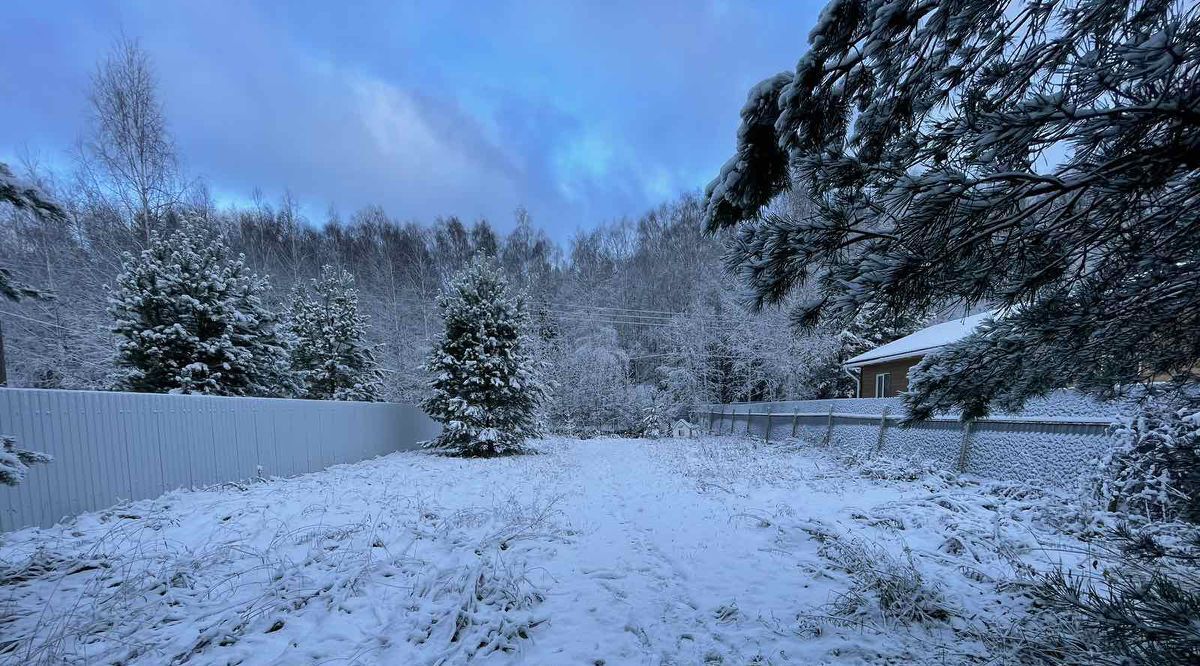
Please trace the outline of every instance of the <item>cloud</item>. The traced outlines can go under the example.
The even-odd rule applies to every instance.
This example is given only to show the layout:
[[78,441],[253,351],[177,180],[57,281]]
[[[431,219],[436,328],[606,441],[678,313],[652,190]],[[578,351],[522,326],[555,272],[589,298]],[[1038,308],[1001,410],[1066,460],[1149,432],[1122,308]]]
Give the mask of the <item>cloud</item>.
[[[515,171],[503,150],[487,141],[477,122],[449,99],[439,99],[304,49],[259,16],[251,12],[235,17],[189,17],[189,24],[208,22],[207,29],[164,33],[174,35],[171,42],[156,36],[145,43],[159,65],[165,104],[185,162],[221,192],[246,194],[255,186],[270,194],[289,189],[318,212],[333,202],[343,209],[378,203],[400,218],[429,220],[439,215],[481,216],[506,215],[521,201]],[[203,43],[206,35],[220,35],[219,49]],[[195,52],[208,52],[208,57],[196,59]]]
[[428,221],[440,215],[485,216],[504,229],[516,205],[524,205],[559,238],[607,219],[636,215],[670,197],[702,186],[732,149],[740,106],[751,83],[793,64],[816,9],[762,3],[616,2],[585,7],[557,2],[442,3],[417,6],[367,0],[350,8],[309,0],[289,2],[122,3],[54,0],[0,9],[0,59],[31,64],[0,73],[0,93],[54,83],[53,91],[25,95],[21,104],[0,107],[1,154],[20,144],[9,136],[66,147],[82,127],[87,74],[112,38],[121,33],[140,38],[159,70],[164,104],[185,165],[220,192],[245,197],[257,186],[270,197],[288,188],[315,212],[334,202],[342,211],[380,203],[395,217]]

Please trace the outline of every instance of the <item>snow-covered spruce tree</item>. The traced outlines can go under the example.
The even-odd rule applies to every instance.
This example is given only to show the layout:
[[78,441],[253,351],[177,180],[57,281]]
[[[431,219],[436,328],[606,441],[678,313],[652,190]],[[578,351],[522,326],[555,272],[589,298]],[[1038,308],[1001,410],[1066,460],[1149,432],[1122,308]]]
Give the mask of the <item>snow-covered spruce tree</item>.
[[670,408],[666,401],[667,396],[650,386],[639,386],[635,392],[635,403],[639,409],[639,419],[634,434],[639,437],[654,439],[668,436],[671,427]]
[[471,265],[456,275],[438,301],[445,323],[445,332],[431,353],[426,369],[432,375],[431,394],[422,404],[424,410],[443,425],[443,432],[426,446],[451,455],[490,456],[519,453],[526,438],[535,434],[537,411],[548,395],[538,364],[529,352],[525,329],[528,320],[521,298],[511,294],[508,284],[493,260],[478,255]]
[[263,305],[260,295],[268,288],[267,281],[249,273],[241,259],[229,259],[222,239],[195,220],[186,220],[166,238],[152,233],[149,247],[136,257],[127,254],[109,309],[115,320],[114,332],[121,338],[118,349],[118,389],[142,392],[201,393],[223,395],[264,396],[289,395],[293,392],[286,351],[277,326],[278,318]]
[[291,370],[285,329],[281,316],[269,308],[262,298],[270,289],[269,279],[249,272],[240,254],[237,259],[228,261],[230,279],[228,283],[232,307],[236,315],[230,323],[230,338],[235,348],[246,351],[242,356],[241,377],[222,383],[241,392],[234,395],[276,397],[294,397],[299,389]]
[[300,396],[308,399],[378,401],[382,390],[381,375],[372,350],[365,340],[366,318],[358,310],[358,293],[350,272],[327,265],[323,267],[320,279],[313,280],[309,290],[294,295],[288,323],[291,340],[291,365],[300,388]]
[[[908,387],[909,412],[916,418],[959,407],[967,417],[983,415],[991,407],[1012,408],[1057,386],[1076,386],[1099,394],[1152,375],[1184,379],[1200,360],[1200,144],[1200,13],[1195,4],[1161,1],[928,2],[917,0],[838,0],[827,5],[794,72],[779,73],[754,87],[742,112],[737,151],[706,190],[707,229],[738,228],[728,259],[753,290],[759,305],[777,303],[799,287],[818,286],[817,297],[794,312],[801,323],[848,319],[870,302],[891,313],[923,312],[945,304],[998,306],[1004,316],[944,352],[926,359]],[[799,189],[816,204],[812,214],[798,219],[772,215],[768,206],[778,194]]]

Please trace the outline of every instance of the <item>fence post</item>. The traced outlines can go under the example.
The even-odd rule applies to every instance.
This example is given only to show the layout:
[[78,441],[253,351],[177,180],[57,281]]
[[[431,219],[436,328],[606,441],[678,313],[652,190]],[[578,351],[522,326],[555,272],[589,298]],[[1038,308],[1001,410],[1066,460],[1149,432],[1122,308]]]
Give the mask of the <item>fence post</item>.
[[770,441],[772,412],[769,406],[765,419],[765,430],[764,435],[765,443],[769,445]]
[[793,412],[791,433],[791,437],[794,439],[796,437],[797,427],[798,413],[799,409],[794,409]]
[[969,445],[974,420],[966,420],[964,424],[963,436],[958,463],[958,471],[961,473],[966,471]]
[[874,451],[872,452],[872,456],[882,452],[885,441],[887,425],[887,420],[890,408],[885,406],[883,409],[881,414],[880,429],[877,442]]
[[735,434],[736,412],[736,408],[731,406],[730,415],[730,428],[729,435],[732,436]]
[[1,321],[0,323],[0,386],[7,386],[6,363],[5,356],[4,339],[3,326]]
[[827,447],[831,445],[834,422],[834,408],[832,404],[830,404],[827,420],[827,430],[825,436],[823,445]]

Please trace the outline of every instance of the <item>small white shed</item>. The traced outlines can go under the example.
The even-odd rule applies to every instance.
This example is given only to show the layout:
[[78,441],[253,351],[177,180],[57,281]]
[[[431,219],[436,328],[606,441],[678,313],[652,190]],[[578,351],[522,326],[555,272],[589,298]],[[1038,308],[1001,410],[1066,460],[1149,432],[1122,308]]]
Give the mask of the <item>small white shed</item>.
[[698,437],[701,433],[700,427],[683,419],[678,419],[672,424],[671,431],[672,438],[691,438]]

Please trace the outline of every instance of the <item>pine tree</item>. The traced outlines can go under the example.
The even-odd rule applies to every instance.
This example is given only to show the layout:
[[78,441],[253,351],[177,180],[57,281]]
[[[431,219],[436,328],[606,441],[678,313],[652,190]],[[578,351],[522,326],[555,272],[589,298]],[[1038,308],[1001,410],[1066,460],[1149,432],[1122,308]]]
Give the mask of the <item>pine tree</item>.
[[[27,210],[40,217],[62,219],[66,214],[60,206],[36,187],[26,183],[16,177],[5,163],[0,163],[0,203],[7,204],[19,210]],[[44,298],[48,294],[13,280],[11,272],[6,268],[0,267],[0,297],[13,301],[20,301],[23,297]]]
[[358,310],[358,292],[349,272],[328,265],[323,267],[320,279],[313,281],[307,293],[297,293],[294,298],[289,320],[292,369],[300,386],[300,396],[308,399],[378,401],[382,390],[381,375],[372,350],[365,341],[366,319]]
[[262,304],[261,295],[269,288],[265,279],[249,274],[241,258],[230,260],[222,240],[195,220],[186,220],[165,239],[153,232],[148,248],[135,257],[127,253],[109,309],[116,322],[113,330],[120,338],[117,361],[122,371],[117,383],[119,389],[143,392],[200,393],[222,395],[263,396],[289,395],[291,391],[286,349],[277,329],[277,317]]
[[521,452],[524,439],[534,434],[538,409],[548,396],[538,365],[530,353],[525,331],[527,318],[521,298],[512,296],[507,283],[493,260],[478,256],[472,265],[456,275],[438,301],[445,321],[444,335],[432,351],[426,370],[432,374],[431,395],[421,404],[428,414],[443,424],[443,432],[426,446],[454,455],[473,456],[494,456]]
[[[750,286],[759,305],[780,303],[793,291],[810,289],[818,295],[795,313],[806,324],[846,319],[872,301],[890,313],[983,304],[999,308],[1003,316],[920,364],[907,393],[910,414],[919,417],[954,408],[973,418],[993,407],[1012,409],[1056,387],[1074,386],[1106,396],[1116,387],[1156,375],[1188,382],[1200,356],[1200,161],[1200,7],[1177,2],[1068,0],[1029,2],[927,2],[915,0],[836,0],[827,6],[796,69],[767,79],[753,88],[742,111],[737,150],[705,192],[707,229],[738,228],[728,260]],[[771,212],[778,195],[796,189],[816,205],[812,214],[794,220]]]

